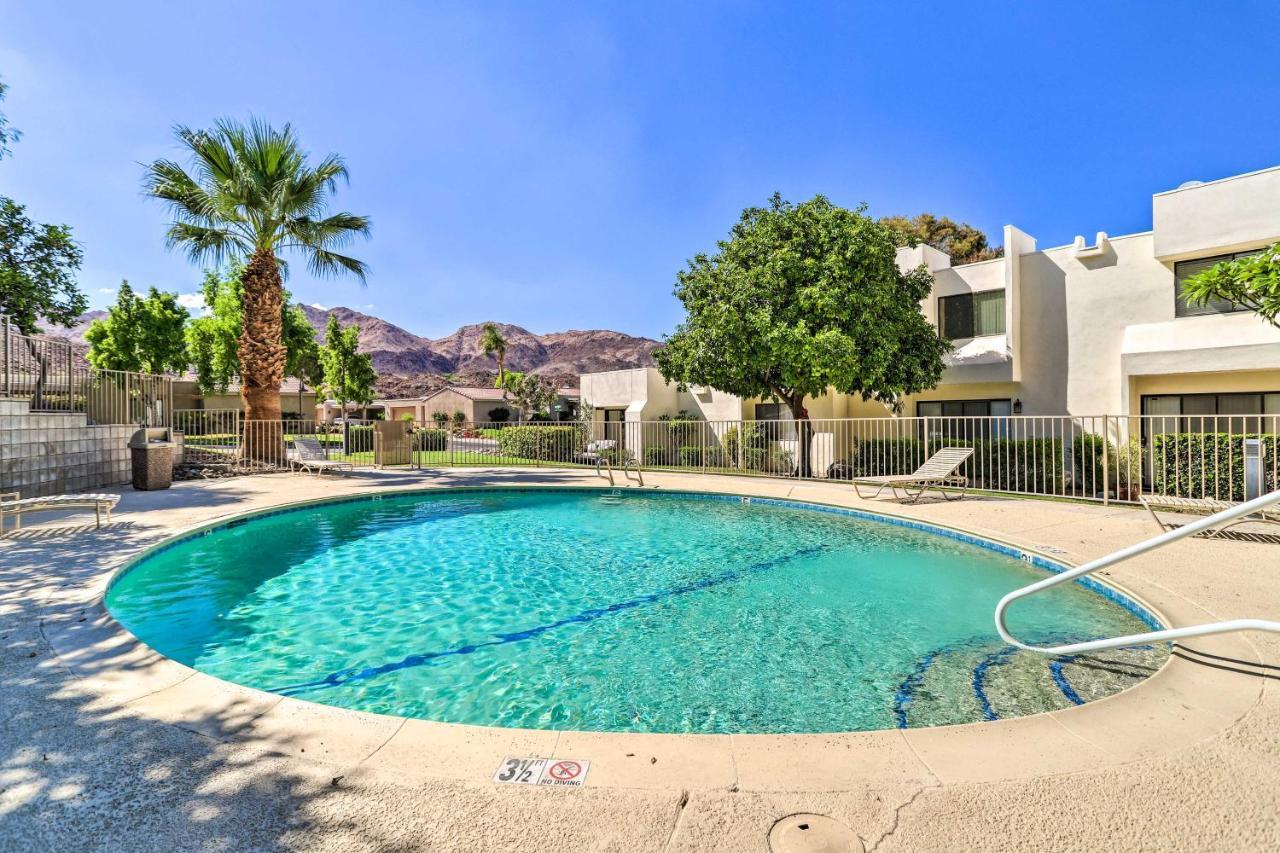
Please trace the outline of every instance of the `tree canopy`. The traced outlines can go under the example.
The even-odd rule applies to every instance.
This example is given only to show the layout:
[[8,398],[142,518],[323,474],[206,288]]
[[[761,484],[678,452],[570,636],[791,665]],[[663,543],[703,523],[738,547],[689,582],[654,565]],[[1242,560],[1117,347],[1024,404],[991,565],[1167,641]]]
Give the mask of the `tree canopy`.
[[1221,263],[1184,281],[1182,285],[1182,294],[1189,303],[1203,305],[1215,300],[1225,300],[1252,311],[1274,326],[1280,328],[1280,244],[1275,244],[1260,253]]
[[986,234],[981,230],[965,223],[958,223],[946,217],[938,217],[930,213],[923,213],[911,218],[896,216],[883,217],[878,221],[899,235],[901,240],[912,244],[924,243],[948,254],[955,265],[973,263],[1003,256],[1003,248],[990,245]]
[[[9,145],[20,140],[22,133],[10,124],[4,112],[0,112],[0,160],[11,154]],[[7,84],[0,80],[0,101],[3,101],[8,90]]]
[[87,356],[90,363],[101,369],[159,374],[184,371],[187,365],[184,330],[189,316],[187,310],[178,304],[176,294],[162,292],[152,286],[144,298],[136,294],[125,280],[118,290],[115,304],[108,309],[107,317],[93,321],[85,334],[90,347]]
[[360,328],[353,324],[344,328],[334,315],[329,315],[324,342],[319,351],[319,359],[323,372],[323,388],[327,396],[338,402],[345,413],[345,405],[351,401],[365,406],[372,401],[377,375],[373,368],[371,355],[358,352]]
[[[233,264],[221,270],[206,270],[201,290],[207,313],[191,320],[186,329],[186,343],[189,360],[203,393],[225,392],[231,381],[240,375],[239,346],[243,324],[241,277],[244,265]],[[313,386],[318,384],[321,378],[315,333],[301,308],[291,303],[289,292],[284,290],[281,311],[282,337],[286,350],[285,373]]]
[[0,313],[7,315],[24,334],[37,334],[40,317],[60,326],[72,326],[89,306],[86,297],[79,289],[75,276],[82,262],[82,251],[72,237],[71,229],[64,225],[35,224],[25,213],[25,208],[8,198],[0,197]]
[[[241,295],[243,320],[237,355],[247,419],[277,421],[280,417],[279,386],[287,370],[288,354],[283,327],[285,254],[300,253],[312,274],[322,277],[349,272],[364,282],[366,264],[340,251],[357,237],[369,235],[369,219],[348,212],[328,213],[328,202],[339,181],[348,178],[343,158],[330,154],[313,165],[290,125],[278,129],[255,119],[245,124],[223,119],[208,131],[179,127],[175,134],[192,159],[190,171],[174,161],[160,158],[145,168],[144,192],[168,204],[173,220],[166,234],[169,247],[182,247],[194,262],[244,261]],[[280,454],[280,446],[251,452],[264,458]]]
[[[714,254],[697,254],[679,274],[674,293],[685,306],[686,317],[655,354],[662,376],[683,385],[706,385],[744,398],[761,397],[782,400],[797,420],[805,419],[804,398],[834,390],[896,405],[901,397],[933,387],[940,381],[948,345],[922,315],[919,302],[930,294],[933,280],[924,268],[903,274],[896,265],[897,234],[864,214],[865,206],[852,210],[836,206],[820,195],[796,205],[775,194],[766,207],[747,208]],[[801,440],[801,471],[808,474],[809,442]]]

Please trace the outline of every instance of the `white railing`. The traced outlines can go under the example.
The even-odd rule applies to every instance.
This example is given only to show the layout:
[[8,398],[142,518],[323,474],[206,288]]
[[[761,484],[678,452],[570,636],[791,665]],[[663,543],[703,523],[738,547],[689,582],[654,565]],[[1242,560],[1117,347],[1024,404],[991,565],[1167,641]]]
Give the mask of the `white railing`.
[[1211,529],[1216,526],[1258,515],[1269,507],[1280,504],[1280,491],[1275,491],[1118,551],[1076,568],[1065,571],[1012,592],[1002,598],[995,608],[995,622],[998,633],[1008,643],[1022,650],[1055,655],[1080,653],[1120,648],[1148,643],[1243,631],[1260,631],[1280,633],[1280,622],[1258,619],[1237,619],[1180,628],[1165,629],[1125,636],[1045,647],[1026,644],[1014,637],[1006,627],[1005,612],[1011,603],[1044,590],[1083,577],[1162,547],[1170,543]]

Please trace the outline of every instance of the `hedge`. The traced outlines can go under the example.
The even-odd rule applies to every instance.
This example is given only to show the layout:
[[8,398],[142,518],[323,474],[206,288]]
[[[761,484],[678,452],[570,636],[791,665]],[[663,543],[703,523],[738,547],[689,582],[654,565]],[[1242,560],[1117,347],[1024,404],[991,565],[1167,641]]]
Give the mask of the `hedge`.
[[418,451],[442,451],[447,449],[448,430],[437,428],[422,428],[414,431],[415,446]]
[[582,432],[577,426],[517,426],[503,429],[497,437],[500,453],[506,456],[536,460],[573,461],[582,448]]
[[1208,497],[1231,501],[1244,501],[1244,438],[1262,439],[1265,445],[1263,493],[1277,488],[1273,465],[1280,448],[1280,436],[1268,434],[1186,433],[1169,433],[1152,436],[1151,445],[1151,490],[1156,493],[1185,497]]
[[927,445],[914,437],[858,440],[848,461],[854,477],[911,473],[942,447],[973,447],[974,453],[958,472],[968,476],[972,487],[996,491],[1012,491],[1057,494],[1063,493],[1065,481],[1063,441],[1056,438],[1011,439],[997,438],[969,441],[941,438],[931,439]]

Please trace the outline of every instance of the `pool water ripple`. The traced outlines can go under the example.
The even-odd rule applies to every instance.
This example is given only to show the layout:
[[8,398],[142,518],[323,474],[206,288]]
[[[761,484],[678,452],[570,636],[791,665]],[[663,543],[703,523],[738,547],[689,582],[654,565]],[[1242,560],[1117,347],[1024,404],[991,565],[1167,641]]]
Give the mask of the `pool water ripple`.
[[[192,538],[142,560],[112,584],[106,604],[121,623],[163,654],[222,679],[342,707],[452,722],[537,728],[670,732],[824,732],[976,720],[1069,704],[1058,682],[1068,676],[1077,695],[1095,698],[1132,683],[1075,663],[1049,670],[1045,658],[1006,651],[993,630],[991,611],[1003,593],[1043,576],[1043,571],[991,550],[929,532],[794,506],[702,499],[695,495],[628,493],[618,503],[605,503],[592,491],[543,489],[421,493],[298,508]],[[1016,605],[1010,621],[1021,637],[1098,636],[1143,630],[1138,616],[1073,583]],[[1129,669],[1139,678],[1158,664],[1163,648]]]

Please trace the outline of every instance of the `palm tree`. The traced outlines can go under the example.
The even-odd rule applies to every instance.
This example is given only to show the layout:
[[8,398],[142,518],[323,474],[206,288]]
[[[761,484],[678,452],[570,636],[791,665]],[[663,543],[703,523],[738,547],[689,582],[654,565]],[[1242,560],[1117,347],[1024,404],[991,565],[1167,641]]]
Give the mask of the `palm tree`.
[[[246,125],[223,118],[210,131],[176,127],[176,136],[191,155],[191,172],[173,161],[160,159],[145,168],[144,193],[168,203],[173,219],[166,236],[168,247],[181,246],[194,263],[221,264],[231,259],[245,262],[242,283],[243,328],[238,347],[242,395],[246,420],[280,422],[279,390],[289,358],[283,340],[283,278],[288,268],[282,255],[295,251],[305,256],[309,271],[320,278],[349,272],[364,282],[367,269],[363,262],[338,252],[357,235],[368,237],[371,222],[365,217],[345,212],[328,214],[327,203],[339,180],[349,177],[342,158],[331,153],[313,167],[289,124],[280,131],[255,118]],[[264,441],[260,452],[245,449],[254,458],[278,454],[279,441],[273,450]]]
[[505,384],[505,357],[507,342],[496,324],[489,322],[484,325],[481,345],[485,355],[495,357],[499,373],[496,388],[503,388]]

